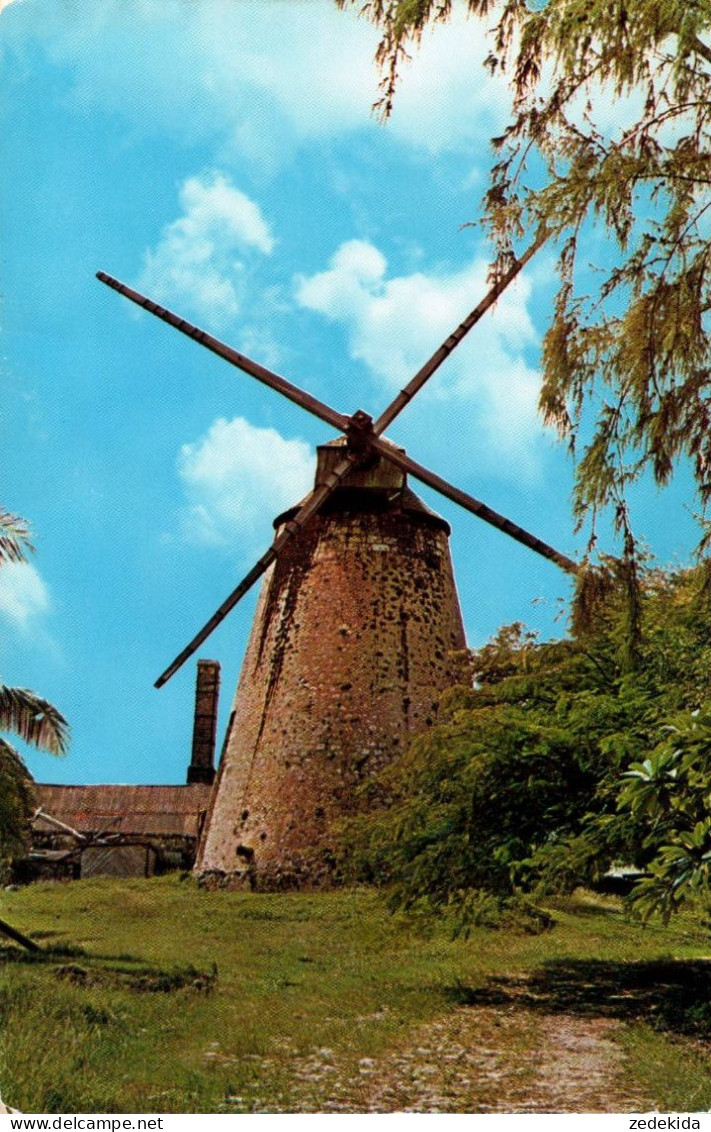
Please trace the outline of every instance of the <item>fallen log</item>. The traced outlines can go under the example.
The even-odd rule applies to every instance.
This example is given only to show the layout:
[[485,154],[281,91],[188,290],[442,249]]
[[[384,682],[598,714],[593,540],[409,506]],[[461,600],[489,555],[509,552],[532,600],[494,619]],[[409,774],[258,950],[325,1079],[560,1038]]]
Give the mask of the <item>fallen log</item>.
[[0,932],[27,949],[34,952],[40,952],[42,949],[37,943],[17,930],[6,922],[0,919]]

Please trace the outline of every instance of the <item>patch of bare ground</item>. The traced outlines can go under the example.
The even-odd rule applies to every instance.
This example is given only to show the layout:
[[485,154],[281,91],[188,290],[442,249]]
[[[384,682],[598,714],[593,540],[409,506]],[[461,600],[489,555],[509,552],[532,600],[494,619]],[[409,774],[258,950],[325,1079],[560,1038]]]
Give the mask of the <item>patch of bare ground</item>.
[[655,1105],[638,1087],[630,1088],[624,1053],[615,1037],[625,1024],[611,1018],[583,1018],[568,1014],[542,1015],[523,1009],[487,1007],[462,1007],[411,1032],[408,1041],[377,1056],[345,1065],[327,1048],[291,1062],[291,1094],[285,1107],[270,1111],[351,1113],[581,1113],[648,1111]]
[[582,1018],[569,1015],[546,1016],[541,1020],[543,1056],[537,1071],[535,1096],[532,1103],[520,1110],[527,1112],[618,1112],[649,1111],[655,1107],[654,1101],[637,1086],[630,1087],[625,1054],[615,1038],[625,1023],[608,1018]]

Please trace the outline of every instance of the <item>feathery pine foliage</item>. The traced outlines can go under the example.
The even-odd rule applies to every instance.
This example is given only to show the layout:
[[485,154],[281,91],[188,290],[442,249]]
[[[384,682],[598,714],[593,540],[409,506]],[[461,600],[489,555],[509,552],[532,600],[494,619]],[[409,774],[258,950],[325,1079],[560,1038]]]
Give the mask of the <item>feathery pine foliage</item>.
[[[65,754],[68,745],[69,731],[66,719],[53,705],[29,690],[0,684],[0,731],[11,731],[24,741],[40,749],[56,755]],[[0,735],[0,874],[6,869],[10,861],[21,853],[26,843],[33,796],[30,775],[20,755],[10,743]],[[0,586],[2,582],[2,565],[9,563],[27,562],[27,552],[32,550],[27,522],[0,508]]]
[[[602,574],[570,639],[541,644],[519,624],[505,627],[490,643],[472,654],[475,687],[451,689],[442,703],[442,722],[417,739],[371,788],[372,798],[385,798],[385,806],[352,819],[343,829],[343,866],[348,876],[390,885],[394,907],[411,907],[424,897],[435,909],[453,904],[475,916],[479,891],[508,899],[520,889],[564,890],[598,879],[613,861],[647,867],[667,842],[679,815],[671,814],[665,827],[641,803],[630,804],[628,767],[642,764],[659,742],[660,728],[668,717],[699,710],[711,686],[711,599],[705,568],[670,573],[647,567],[643,572],[638,614],[643,629],[635,668],[630,672],[627,662],[628,593],[625,583],[612,572]],[[693,802],[694,830],[701,804]],[[685,837],[691,820],[684,814],[682,826]]]
[[[609,504],[618,530],[631,538],[625,498],[629,484],[650,469],[658,484],[666,484],[678,460],[691,461],[701,502],[711,499],[711,5],[700,0],[467,0],[468,11],[490,28],[492,48],[486,64],[508,76],[512,93],[509,125],[493,143],[497,152],[485,201],[485,219],[498,247],[497,271],[510,263],[516,238],[543,225],[557,242],[560,284],[544,346],[544,375],[540,396],[542,415],[574,446],[583,425],[586,437],[579,458],[574,504],[579,521],[590,519],[594,535],[596,513]],[[390,113],[403,59],[429,26],[451,19],[453,0],[335,0],[340,7],[355,6],[383,32],[377,55],[383,74],[379,111],[385,118]],[[591,225],[597,222],[607,237],[592,294],[585,293]]]

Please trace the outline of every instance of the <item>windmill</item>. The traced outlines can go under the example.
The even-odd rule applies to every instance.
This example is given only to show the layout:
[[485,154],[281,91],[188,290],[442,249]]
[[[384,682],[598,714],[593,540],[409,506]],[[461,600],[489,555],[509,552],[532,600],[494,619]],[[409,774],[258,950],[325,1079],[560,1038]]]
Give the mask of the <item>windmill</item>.
[[543,230],[376,420],[362,410],[344,415],[109,275],[100,272],[97,279],[340,431],[340,438],[319,447],[315,486],[304,500],[274,520],[276,533],[271,546],[155,683],[160,688],[200,646],[250,588],[265,573],[195,869],[208,882],[275,888],[328,881],[331,867],[329,830],[333,819],[353,811],[355,789],[385,767],[412,734],[433,723],[440,693],[453,682],[456,652],[466,646],[448,545],[449,525],[425,506],[407,485],[408,474],[570,573],[577,569],[574,561],[477,499],[448,483],[385,438],[384,432],[528,262],[546,238]]

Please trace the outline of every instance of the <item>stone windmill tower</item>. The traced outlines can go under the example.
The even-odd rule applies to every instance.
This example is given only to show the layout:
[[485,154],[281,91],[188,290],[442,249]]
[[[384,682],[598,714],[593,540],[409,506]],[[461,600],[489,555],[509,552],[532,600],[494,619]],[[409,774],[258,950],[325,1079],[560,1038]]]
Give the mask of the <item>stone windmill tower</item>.
[[98,279],[340,430],[341,438],[319,448],[314,490],[299,504],[276,518],[274,543],[156,683],[159,688],[189,658],[254,583],[265,574],[196,865],[199,876],[221,883],[244,883],[271,888],[321,882],[329,877],[332,820],[352,811],[357,787],[387,765],[411,735],[432,724],[441,691],[453,682],[457,652],[466,646],[448,546],[449,525],[424,505],[407,484],[408,473],[569,572],[577,567],[569,558],[419,464],[384,438],[384,431],[508,285],[542,242],[540,236],[429,360],[375,422],[362,409],[347,417],[103,272]]
[[[353,811],[358,786],[382,769],[404,746],[408,737],[434,721],[441,691],[455,680],[453,652],[466,646],[448,547],[449,527],[407,488],[405,474],[379,456],[368,468],[352,471],[301,533],[283,548],[264,580],[235,700],[223,757],[197,867],[202,874],[229,874],[240,869],[272,888],[318,880],[329,872],[329,827],[334,818]],[[316,483],[322,483],[344,452],[338,441],[319,448]],[[278,532],[293,518],[293,510],[274,520]]]

